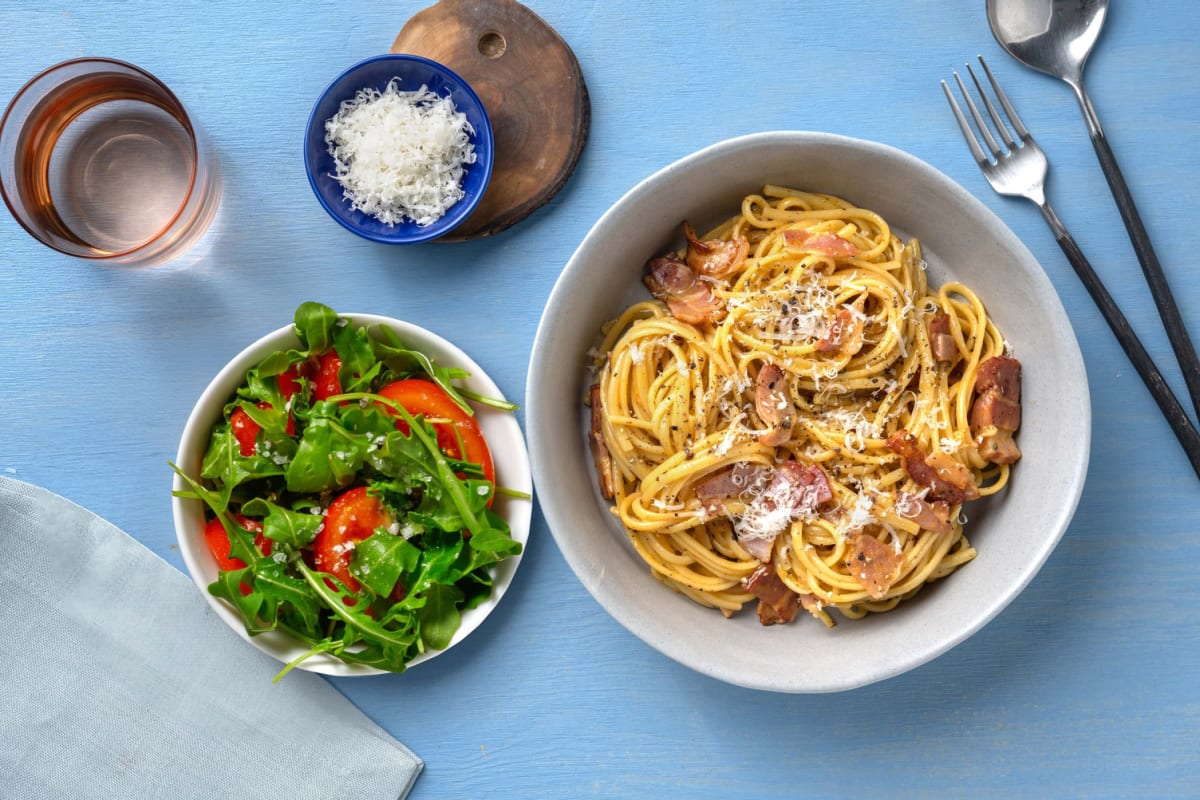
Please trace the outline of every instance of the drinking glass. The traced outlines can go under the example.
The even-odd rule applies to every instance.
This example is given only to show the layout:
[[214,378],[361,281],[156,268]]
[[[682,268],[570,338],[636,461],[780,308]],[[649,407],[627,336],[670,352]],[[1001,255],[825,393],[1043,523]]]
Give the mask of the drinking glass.
[[220,171],[207,139],[175,94],[153,75],[130,63],[104,58],[81,58],[55,65],[34,76],[13,98],[0,121],[0,193],[16,220],[35,238],[58,252],[103,263],[138,266],[160,263],[183,252],[198,240],[212,221],[220,200]]

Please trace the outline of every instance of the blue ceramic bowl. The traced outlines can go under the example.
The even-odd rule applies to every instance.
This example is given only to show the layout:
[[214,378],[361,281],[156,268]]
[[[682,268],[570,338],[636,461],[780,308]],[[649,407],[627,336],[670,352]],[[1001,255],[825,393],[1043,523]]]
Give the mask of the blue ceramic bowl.
[[[493,137],[489,118],[478,96],[462,78],[443,65],[419,56],[404,54],[387,54],[367,59],[348,68],[324,90],[310,114],[305,138],[305,164],[309,182],[318,200],[328,213],[345,228],[369,240],[391,244],[405,244],[433,240],[450,232],[472,212],[482,198],[490,178],[493,162]],[[360,89],[371,88],[382,91],[393,78],[400,78],[398,88],[412,92],[424,85],[439,96],[450,98],[458,111],[464,113],[474,130],[472,138],[477,160],[466,167],[462,185],[465,196],[439,219],[423,227],[408,219],[390,226],[369,215],[352,208],[334,174],[334,163],[325,143],[325,123],[338,112],[341,102],[352,99]]]

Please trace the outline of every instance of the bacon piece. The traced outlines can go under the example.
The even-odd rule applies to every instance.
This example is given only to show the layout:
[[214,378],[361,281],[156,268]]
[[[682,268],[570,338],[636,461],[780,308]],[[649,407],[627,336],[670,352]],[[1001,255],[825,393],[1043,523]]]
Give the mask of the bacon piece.
[[756,503],[765,511],[772,512],[782,509],[793,516],[804,513],[813,513],[834,497],[829,479],[821,467],[815,464],[802,465],[794,461],[785,461],[773,470],[753,462],[740,462],[710,475],[693,486],[693,491],[709,510],[719,510],[726,501],[753,494],[751,502]]
[[759,434],[758,441],[762,444],[773,447],[781,445],[790,438],[793,424],[793,410],[788,382],[782,370],[774,364],[766,364],[760,369],[756,379],[755,409],[761,421],[769,427],[766,432]]
[[710,475],[694,485],[693,490],[709,514],[720,513],[726,501],[738,498],[747,493],[752,493],[766,483],[767,468],[754,462],[738,462],[733,465]]
[[1015,359],[998,355],[982,362],[977,370],[975,385],[976,397],[970,413],[970,423],[981,457],[990,462],[1000,464],[1010,464],[1019,459],[1021,454],[1011,434],[1020,426],[1021,415],[1020,398],[1020,363]]
[[686,264],[697,273],[715,278],[725,278],[742,266],[749,251],[749,241],[743,237],[729,240],[713,239],[700,241],[691,225],[685,222],[681,225],[688,244],[685,257]]
[[866,298],[860,297],[853,306],[840,308],[825,334],[815,345],[815,349],[820,352],[837,352],[842,355],[854,355],[860,351],[864,343],[863,335],[864,323],[863,308]]
[[821,467],[815,464],[802,465],[794,461],[785,461],[778,466],[765,493],[767,502],[790,508],[796,514],[810,514],[816,512],[821,505],[833,499],[833,492],[827,476]]
[[989,389],[975,399],[971,414],[971,426],[973,430],[978,431],[988,427],[993,427],[1010,432],[1015,431],[1020,426],[1020,404],[1007,399],[996,389]]
[[916,523],[920,528],[939,533],[948,533],[953,529],[949,520],[950,506],[944,501],[939,501],[933,504],[927,503],[920,498],[907,492],[902,491],[898,493],[894,508],[897,514]]
[[598,384],[592,386],[590,390],[591,422],[590,444],[598,477],[598,481],[602,496],[610,501],[615,495],[613,480],[613,460],[604,440],[602,432],[602,416],[600,388]]
[[936,450],[925,457],[926,464],[935,470],[939,478],[947,483],[961,488],[964,493],[964,500],[973,500],[978,498],[979,493],[970,470],[952,455],[941,450]]
[[643,282],[656,298],[665,301],[672,314],[681,321],[696,325],[719,321],[724,318],[726,311],[723,305],[713,294],[710,286],[707,282],[699,280],[694,271],[673,254],[651,260],[648,264],[648,272]]
[[802,465],[794,461],[785,461],[775,469],[765,489],[747,508],[737,532],[739,543],[756,558],[765,562],[770,560],[775,541],[791,521],[800,517],[815,514],[823,504],[833,499],[833,492],[827,476],[820,466],[814,464]]
[[976,437],[979,454],[986,461],[997,464],[1012,464],[1021,458],[1021,452],[1012,435],[1011,431],[996,429],[994,432]]
[[823,610],[824,604],[815,594],[806,593],[799,596],[802,608],[811,614],[815,618],[820,618],[819,614]]
[[758,613],[761,624],[766,625],[791,622],[800,606],[800,596],[786,585],[771,566],[765,564],[760,566],[750,575],[741,581],[745,589],[759,598]]
[[[814,464],[802,465],[794,461],[787,461],[772,469],[750,462],[741,462],[708,476],[694,486],[693,490],[708,514],[728,513],[735,521],[735,528],[739,544],[754,557],[763,562],[770,561],[775,541],[793,520],[816,512],[834,497],[829,479],[820,466]],[[740,499],[745,507],[732,510],[725,505],[732,499]]]
[[917,445],[916,438],[903,429],[890,436],[886,444],[889,450],[902,456],[907,475],[918,484],[929,488],[928,497],[934,501],[944,501],[951,505],[955,505],[978,496],[978,491],[969,472],[964,469],[960,473],[947,468],[942,459],[935,457],[933,466],[928,463],[929,456]]
[[790,229],[783,232],[783,238],[786,246],[793,249],[807,250],[821,255],[838,258],[844,258],[856,256],[860,252],[857,246],[831,232],[812,232],[805,230]]
[[776,531],[766,536],[738,536],[738,542],[752,557],[765,564],[771,561],[775,541],[782,531]]
[[1020,362],[1016,359],[1003,356],[995,356],[981,363],[976,371],[975,391],[981,393],[992,388],[998,389],[1001,395],[1015,402],[1020,402]]
[[883,543],[868,533],[859,533],[851,541],[846,563],[850,574],[858,580],[874,599],[883,599],[900,574],[902,563],[902,556],[891,547]]
[[947,313],[940,313],[929,318],[927,323],[929,338],[934,357],[939,361],[952,361],[958,353],[957,345],[951,333],[950,318]]

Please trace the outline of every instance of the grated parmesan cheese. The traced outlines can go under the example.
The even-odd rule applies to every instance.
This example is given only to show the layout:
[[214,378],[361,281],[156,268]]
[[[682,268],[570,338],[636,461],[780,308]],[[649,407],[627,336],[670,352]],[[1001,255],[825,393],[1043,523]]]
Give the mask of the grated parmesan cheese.
[[359,90],[353,100],[344,101],[335,115],[326,122],[326,143],[335,165],[334,178],[341,184],[345,198],[357,209],[390,226],[408,219],[423,227],[436,221],[466,195],[461,185],[465,166],[474,163],[477,157],[469,136],[475,132],[464,114],[456,110],[449,97],[440,97],[423,85],[416,92],[397,89],[399,78],[393,78],[382,92],[369,88]]
[[873,500],[869,493],[863,492],[856,496],[855,503],[845,521],[844,529],[838,531],[840,538],[845,538],[848,533],[859,530],[877,521],[873,513]]

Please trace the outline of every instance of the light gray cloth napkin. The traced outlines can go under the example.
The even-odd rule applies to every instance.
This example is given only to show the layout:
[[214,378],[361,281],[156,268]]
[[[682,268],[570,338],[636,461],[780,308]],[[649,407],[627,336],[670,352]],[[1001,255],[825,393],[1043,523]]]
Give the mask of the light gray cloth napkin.
[[110,523],[48,491],[9,478],[0,480],[0,796],[15,798],[114,798],[183,800],[187,798],[343,798],[391,800],[407,796],[424,763],[365,716],[321,677],[295,669],[277,684],[271,681],[282,665],[246,643],[211,611],[192,581]]

